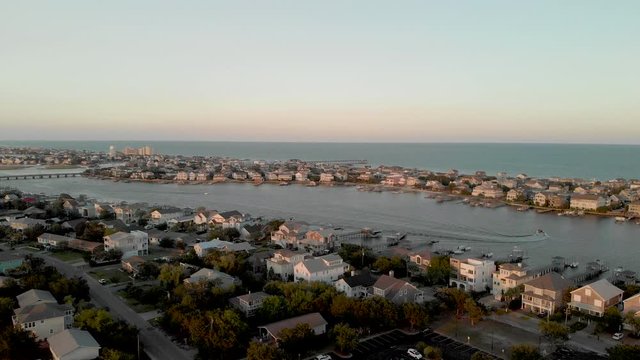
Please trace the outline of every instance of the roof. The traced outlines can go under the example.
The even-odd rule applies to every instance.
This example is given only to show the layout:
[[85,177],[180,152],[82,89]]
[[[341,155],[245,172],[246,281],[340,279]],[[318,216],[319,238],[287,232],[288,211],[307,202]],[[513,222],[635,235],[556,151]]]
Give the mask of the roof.
[[552,272],[545,275],[536,278],[532,280],[525,283],[525,284],[536,288],[557,291],[561,291],[571,287],[573,284],[572,282],[566,279],[561,275],[555,272]]
[[44,233],[37,237],[49,241],[53,240],[59,242],[67,242],[71,240],[73,240],[73,238],[49,233]]
[[77,239],[70,239],[67,245],[70,248],[82,251],[87,251],[92,252],[97,248],[105,245],[102,243],[89,241],[85,240]]
[[269,294],[262,292],[253,292],[255,293],[250,293],[235,297],[239,300],[245,302],[253,302],[264,299],[265,298],[269,296]]
[[231,283],[235,282],[235,278],[223,272],[212,269],[207,268],[203,268],[192,274],[188,279],[188,282],[196,282],[201,280],[212,281],[219,279],[223,282],[231,282]]
[[18,301],[19,307],[24,307],[35,304],[40,303],[57,303],[57,301],[49,291],[42,290],[36,289],[31,289],[21,294],[16,297]]
[[243,217],[242,213],[236,210],[234,210],[230,211],[224,212],[217,214],[226,219],[232,217]]
[[18,323],[23,323],[31,321],[35,321],[65,316],[65,312],[69,310],[73,310],[72,306],[67,304],[47,303],[37,303],[37,304],[25,306],[14,310],[15,315]]
[[368,287],[373,285],[376,281],[376,280],[369,272],[365,272],[360,274],[349,277],[345,277],[343,280],[352,288],[359,286]]
[[80,348],[88,348],[86,347],[100,348],[100,346],[88,331],[76,329],[68,329],[51,336],[47,339],[51,351],[55,356],[57,358],[61,358],[66,355],[71,353]]
[[622,294],[624,291],[618,288],[605,279],[601,279],[593,283],[585,285],[585,286],[579,289],[573,291],[577,291],[585,287],[589,287],[599,295],[606,300],[613,298]]
[[265,325],[259,327],[266,329],[273,337],[277,339],[281,331],[285,329],[290,329],[294,328],[297,324],[307,324],[312,330],[316,327],[324,325],[325,326],[329,323],[322,317],[320,313],[314,312],[316,313],[312,313],[288,319]]
[[387,289],[395,285],[399,282],[403,282],[402,280],[386,275],[381,275],[374,284],[373,286],[376,288],[383,289]]

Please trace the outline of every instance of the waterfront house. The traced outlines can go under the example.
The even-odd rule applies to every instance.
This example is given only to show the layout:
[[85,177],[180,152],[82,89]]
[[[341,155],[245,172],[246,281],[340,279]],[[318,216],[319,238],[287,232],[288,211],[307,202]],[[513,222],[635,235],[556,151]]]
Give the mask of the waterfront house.
[[551,195],[549,199],[549,207],[550,207],[558,209],[565,209],[569,207],[569,202],[570,196],[567,194],[554,194],[556,195]]
[[280,334],[285,329],[292,329],[301,324],[305,324],[309,326],[314,335],[321,335],[326,333],[328,323],[319,312],[312,313],[295,317],[269,324],[259,327],[260,335],[262,341],[272,341],[276,343],[280,340]]
[[194,245],[194,250],[196,254],[200,257],[204,257],[210,251],[215,250],[227,252],[248,252],[256,249],[247,242],[242,242],[236,243],[215,239],[205,242],[201,242]]
[[220,271],[215,270],[207,268],[202,268],[184,280],[184,283],[189,285],[196,284],[202,282],[214,282],[217,287],[224,289],[228,289],[235,285],[240,285],[240,281],[232,276]]
[[457,287],[462,290],[469,291],[481,292],[491,288],[492,280],[492,275],[495,270],[495,264],[492,260],[476,259],[475,258],[459,259],[451,256],[450,261],[451,272],[449,284],[450,286]]
[[304,222],[294,221],[286,221],[275,231],[271,233],[271,241],[275,244],[280,246],[284,248],[290,248],[297,249],[299,241],[303,238],[308,228],[308,224]]
[[548,205],[550,200],[550,197],[554,194],[547,192],[539,192],[535,194],[534,199],[534,205],[539,206],[543,207]]
[[390,271],[389,275],[383,275],[376,280],[372,287],[373,296],[381,296],[396,304],[413,303],[417,303],[419,304],[424,302],[424,292],[412,284],[403,280],[394,277],[393,271]]
[[612,306],[616,306],[621,303],[624,292],[604,279],[603,279],[584,286],[571,292],[571,301],[568,305],[572,310],[576,310],[595,316],[602,317],[606,309]]
[[627,212],[629,215],[640,216],[640,201],[635,201],[630,203],[629,202]]
[[232,179],[237,180],[246,180],[248,176],[248,175],[246,172],[242,171],[236,171],[232,173]]
[[570,204],[570,209],[595,211],[599,208],[603,207],[608,206],[607,202],[605,198],[598,195],[587,194],[583,195],[577,194],[571,195]]
[[330,183],[334,181],[334,174],[330,173],[322,173],[321,172],[319,181],[322,183]]
[[251,293],[231,298],[229,301],[232,306],[242,313],[247,317],[253,316],[262,306],[264,299],[268,297],[269,295],[263,292],[257,292],[253,293],[249,292]]
[[[623,310],[624,314],[632,313],[636,317],[640,317],[640,293],[635,295],[634,295],[623,301],[624,307],[623,305]],[[625,322],[624,327],[628,330],[635,330],[634,328]]]
[[303,261],[307,253],[303,252],[293,251],[286,249],[282,249],[274,252],[274,256],[266,260],[267,271],[279,276],[284,280],[286,280],[294,275],[294,265]]
[[184,215],[184,211],[180,209],[176,208],[162,208],[154,210],[150,213],[151,221],[155,224],[160,224],[165,223],[170,220],[179,218]]
[[73,320],[73,306],[66,304],[58,304],[57,302],[49,292],[40,290],[31,290],[17,296],[20,307],[14,310],[14,315],[12,318],[13,325],[17,326],[34,334],[38,340],[43,340],[53,335],[71,327]]
[[201,182],[207,181],[209,177],[209,174],[205,172],[199,172],[196,176],[196,181]]
[[349,264],[343,262],[343,260],[338,254],[329,254],[323,256],[306,259],[295,264],[293,268],[294,276],[295,281],[317,281],[331,284],[349,270]]
[[352,276],[343,278],[336,281],[334,284],[337,290],[343,293],[348,297],[353,298],[364,298],[369,296],[373,292],[372,288],[375,283],[377,279],[371,276],[371,275],[368,271],[355,275],[352,271]]
[[122,251],[124,259],[134,256],[141,256],[148,255],[148,234],[144,232],[135,230],[129,233],[123,232],[118,232],[104,237],[104,243],[105,251],[116,249]]
[[417,265],[421,270],[426,271],[430,264],[432,258],[432,254],[430,251],[426,250],[421,250],[423,251],[413,252],[409,253],[409,258],[410,262]]
[[298,242],[298,247],[303,247],[315,253],[319,253],[329,249],[333,247],[336,237],[333,230],[323,229],[319,227],[308,227],[309,230],[305,232],[303,237]]
[[258,225],[253,225],[247,224],[242,226],[241,226],[239,231],[240,233],[240,239],[249,241],[250,240],[255,240],[261,237],[262,235],[262,226]]
[[48,338],[47,340],[53,360],[91,360],[99,357],[100,346],[88,331],[77,329],[67,329]]
[[137,222],[144,217],[147,208],[145,204],[128,204],[124,205],[121,205],[114,207],[114,211],[116,219],[120,220],[126,224],[136,223]]
[[236,210],[219,213],[212,216],[212,219],[215,224],[223,227],[221,228],[232,228],[239,229],[240,225],[247,220],[248,216],[245,215]]
[[308,180],[309,171],[299,171],[295,173],[295,180],[299,182],[304,182]]
[[492,274],[492,279],[493,285],[491,291],[497,301],[502,301],[505,292],[520,285],[533,278],[535,276],[529,272],[527,267],[521,263],[513,264],[515,263],[505,263],[498,266],[498,270]]
[[491,182],[485,182],[478,186],[473,189],[472,196],[482,196],[488,198],[501,198],[505,195],[501,187],[495,183]]
[[534,179],[535,180],[526,181],[524,185],[529,188],[537,190],[544,190],[548,188],[548,186],[547,182],[542,180]]
[[573,283],[556,272],[552,272],[528,281],[524,283],[524,290],[521,296],[522,304],[522,308],[532,312],[552,314],[563,305],[562,299],[565,291],[572,287]]
[[512,189],[507,192],[506,197],[506,201],[511,202],[519,201],[524,200],[526,199],[524,191],[519,189]]

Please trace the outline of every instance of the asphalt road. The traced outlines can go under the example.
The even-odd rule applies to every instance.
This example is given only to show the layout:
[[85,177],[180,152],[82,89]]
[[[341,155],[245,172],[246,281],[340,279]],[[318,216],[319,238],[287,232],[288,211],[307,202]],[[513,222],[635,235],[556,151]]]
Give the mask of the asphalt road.
[[108,307],[110,312],[131,325],[136,326],[139,330],[140,341],[144,344],[144,352],[153,360],[161,360],[165,359],[176,360],[182,360],[193,359],[195,354],[190,353],[180,348],[165,334],[152,326],[126,304],[107,289],[98,283],[98,281],[89,275],[60,260],[45,254],[40,254],[37,256],[42,256],[48,264],[55,266],[61,273],[68,277],[78,276],[84,278],[87,282],[90,288],[90,296],[94,302],[104,307]]

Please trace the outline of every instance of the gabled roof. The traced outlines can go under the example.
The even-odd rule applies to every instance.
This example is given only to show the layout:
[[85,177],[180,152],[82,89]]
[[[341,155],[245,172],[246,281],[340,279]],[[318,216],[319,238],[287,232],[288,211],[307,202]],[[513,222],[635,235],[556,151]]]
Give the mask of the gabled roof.
[[586,287],[590,287],[594,291],[600,296],[607,300],[623,294],[624,291],[618,288],[605,279],[601,279],[593,283],[586,285],[579,289],[572,291],[572,293]]
[[100,348],[100,346],[90,333],[86,331],[77,329],[68,329],[51,336],[47,339],[51,351],[55,356],[57,358],[61,358],[81,348],[85,348],[89,347],[94,348]]
[[32,305],[39,303],[53,303],[57,304],[57,301],[49,291],[42,290],[36,289],[31,289],[21,294],[16,297],[18,301],[19,307],[24,307]]
[[65,312],[69,310],[73,310],[72,306],[67,304],[47,303],[36,303],[36,304],[23,307],[14,310],[15,315],[18,323],[23,323],[31,321],[36,321],[65,316]]
[[277,339],[281,331],[285,329],[290,329],[294,328],[297,324],[308,324],[311,329],[313,329],[316,327],[328,324],[326,320],[322,317],[320,313],[316,312],[296,317],[265,325],[260,327],[266,329],[273,337]]
[[566,279],[561,275],[555,272],[552,272],[545,275],[536,278],[532,280],[525,283],[525,285],[531,286],[535,288],[556,291],[562,291],[570,287],[574,284],[572,282]]
[[350,277],[346,277],[343,279],[349,287],[353,288],[359,286],[368,287],[372,286],[377,280],[368,272],[364,272],[364,273],[356,275]]
[[255,293],[250,293],[243,295],[237,296],[236,298],[241,301],[246,302],[254,302],[262,300],[270,295],[264,292],[253,292]]

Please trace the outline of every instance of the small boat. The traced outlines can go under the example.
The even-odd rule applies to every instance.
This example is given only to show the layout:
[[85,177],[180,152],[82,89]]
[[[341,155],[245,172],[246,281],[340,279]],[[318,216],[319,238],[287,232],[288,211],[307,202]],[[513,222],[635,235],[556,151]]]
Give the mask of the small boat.
[[485,258],[492,258],[493,256],[493,252],[488,252],[481,255]]
[[629,220],[626,217],[619,216],[615,217],[615,219],[616,224],[617,223],[621,223],[626,222]]
[[204,192],[204,195],[208,195],[208,192]]
[[455,250],[454,249],[453,253],[459,255],[459,254],[463,254],[464,252],[463,250],[459,249]]
[[278,185],[281,186],[286,186],[291,185],[287,182],[282,182]]
[[575,261],[577,262],[571,262],[573,263],[569,264],[569,267],[573,268],[577,268],[579,266],[579,262]]
[[546,236],[546,233],[541,229],[537,229],[536,234],[536,235],[541,236]]

